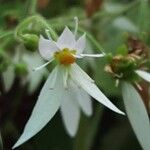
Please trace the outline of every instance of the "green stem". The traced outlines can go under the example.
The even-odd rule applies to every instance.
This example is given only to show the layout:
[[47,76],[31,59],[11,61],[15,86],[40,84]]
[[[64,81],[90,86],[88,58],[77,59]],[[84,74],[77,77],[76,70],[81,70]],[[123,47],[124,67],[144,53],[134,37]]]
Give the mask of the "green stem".
[[1,132],[0,134],[0,150],[3,150],[3,145],[2,141]]
[[29,0],[28,5],[28,10],[27,14],[30,15],[34,15],[36,12],[37,4],[37,0]]
[[0,36],[0,39],[5,38],[11,35],[13,35],[14,31],[8,31],[4,33],[3,32]]
[[41,24],[39,25],[43,25],[43,29],[47,29],[50,33],[53,39],[56,40],[57,40],[58,37],[57,34],[45,20],[44,18],[38,15],[33,16],[29,17],[20,23],[17,27],[15,31],[15,37],[18,41],[22,42],[21,34],[22,36],[22,33],[23,35],[22,30],[28,26],[29,24],[34,22],[35,20],[35,22]]
[[148,7],[149,3],[148,5],[148,0],[141,0],[139,10],[139,25],[141,32],[145,31],[147,29],[148,21],[149,21],[148,14]]
[[101,119],[101,117],[103,113],[103,108],[98,106],[97,105],[93,118],[87,119],[84,117],[81,119],[81,125],[80,123],[79,131],[76,138],[74,143],[74,147],[73,150],[91,150],[94,142],[94,140],[97,134],[98,128],[99,130],[99,126]]

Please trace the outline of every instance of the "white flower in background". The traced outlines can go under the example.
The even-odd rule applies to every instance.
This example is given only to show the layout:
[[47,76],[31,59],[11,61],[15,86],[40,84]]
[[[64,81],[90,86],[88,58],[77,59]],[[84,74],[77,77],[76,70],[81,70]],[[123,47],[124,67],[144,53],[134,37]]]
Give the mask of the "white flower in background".
[[25,127],[23,133],[13,148],[15,148],[22,144],[28,140],[40,131],[52,118],[58,110],[60,108],[64,124],[69,135],[73,137],[77,132],[80,116],[80,110],[82,110],[86,115],[90,116],[92,113],[92,106],[90,96],[91,96],[98,101],[110,109],[120,114],[125,114],[118,109],[115,105],[111,103],[107,97],[102,93],[91,78],[75,63],[76,59],[86,57],[101,57],[105,54],[82,54],[85,47],[86,41],[85,34],[77,40],[75,39],[75,35],[70,31],[68,27],[66,27],[56,42],[51,39],[44,39],[41,35],[39,42],[39,51],[41,55],[44,59],[49,61],[47,63],[35,69],[38,70],[42,68],[54,60],[58,60],[58,64],[49,76],[41,91],[36,104],[34,108],[30,118]]
[[[150,141],[149,143],[150,135],[150,125],[149,116],[140,94],[138,92],[131,84],[127,82],[123,82],[122,85],[122,93],[125,106],[126,112],[133,129],[135,133],[137,138],[143,149],[144,150],[149,150],[150,148]],[[149,82],[150,82],[150,73],[147,72],[143,70],[136,70],[135,72],[142,78],[146,81]],[[143,90],[141,86],[137,84],[138,88],[142,91]]]
[[41,82],[43,78],[43,77],[48,75],[48,70],[46,68],[42,68],[44,69],[38,71],[38,73],[33,71],[33,68],[38,64],[42,64],[44,63],[42,59],[39,55],[40,54],[34,53],[28,52],[28,53],[26,52],[22,57],[22,59],[25,63],[27,66],[27,68],[28,72],[27,77],[26,77],[24,82],[29,84],[28,91],[30,94],[34,92],[35,92],[35,91]]

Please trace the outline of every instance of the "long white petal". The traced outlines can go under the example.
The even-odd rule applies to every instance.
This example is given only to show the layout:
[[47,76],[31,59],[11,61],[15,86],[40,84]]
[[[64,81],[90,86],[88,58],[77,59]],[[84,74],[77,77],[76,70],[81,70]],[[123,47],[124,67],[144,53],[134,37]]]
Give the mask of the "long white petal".
[[50,90],[50,86],[53,79],[56,71],[57,71],[57,66],[50,75],[43,87],[41,91],[38,99],[36,105],[35,105],[33,110],[31,116],[28,121],[21,136],[17,142],[13,147],[14,148],[15,148],[22,144],[31,138],[41,130],[53,117],[57,111],[60,105],[60,100],[61,94],[59,93],[58,95],[58,90],[59,92],[61,87],[62,89],[62,86],[60,86],[60,83],[62,79],[60,73],[58,73],[58,75],[55,86],[54,90]]
[[148,82],[150,82],[150,73],[140,70],[136,70],[135,72],[142,78]]
[[86,44],[86,34],[83,34],[76,42],[74,49],[77,51],[77,54],[81,54],[85,48]]
[[85,73],[77,64],[73,64],[72,66],[72,70],[78,70],[78,76],[81,77],[82,75],[88,80],[90,81],[88,82],[94,82],[92,83],[96,82],[88,76],[89,75]]
[[143,148],[143,150],[149,150],[150,148],[150,124],[148,115],[145,107],[143,101],[138,93],[132,85],[128,83],[124,82],[122,85],[122,90],[123,98],[124,102],[128,117],[135,133],[140,143]]
[[60,49],[67,48],[72,49],[75,44],[75,37],[73,33],[72,33],[68,27],[65,27],[64,31],[62,33],[58,39],[57,41],[57,45],[58,45]]
[[90,82],[89,78],[90,78],[78,65],[74,64],[75,65],[72,65],[71,75],[72,79],[76,81],[85,91],[99,102],[101,103],[110,109],[120,114],[125,114],[117,108],[109,99],[105,96],[93,82]]
[[48,40],[44,38],[41,36],[40,35],[39,44],[39,51],[41,55],[44,59],[49,60],[53,57],[54,53],[59,50],[59,49],[54,41],[50,40]]
[[79,123],[80,115],[80,111],[79,107],[75,98],[72,94],[72,90],[68,88],[67,90],[64,90],[64,92],[62,96],[61,111],[62,116],[64,124],[68,133],[71,137],[74,137],[77,131]]

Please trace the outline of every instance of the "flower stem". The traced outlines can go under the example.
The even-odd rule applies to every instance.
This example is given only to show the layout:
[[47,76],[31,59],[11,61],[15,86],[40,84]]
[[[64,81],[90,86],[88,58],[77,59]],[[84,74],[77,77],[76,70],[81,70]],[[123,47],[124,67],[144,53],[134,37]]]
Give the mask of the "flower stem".
[[79,131],[76,138],[74,143],[74,147],[73,150],[91,150],[93,146],[95,137],[96,137],[98,129],[99,129],[99,125],[101,120],[101,117],[103,113],[103,108],[98,106],[97,105],[93,118],[88,118],[88,119],[84,117],[82,117],[80,126]]
[[3,148],[2,140],[1,133],[0,134],[0,150],[4,149]]
[[37,0],[29,0],[28,3],[28,7],[27,14],[30,15],[34,15],[36,12],[37,4]]

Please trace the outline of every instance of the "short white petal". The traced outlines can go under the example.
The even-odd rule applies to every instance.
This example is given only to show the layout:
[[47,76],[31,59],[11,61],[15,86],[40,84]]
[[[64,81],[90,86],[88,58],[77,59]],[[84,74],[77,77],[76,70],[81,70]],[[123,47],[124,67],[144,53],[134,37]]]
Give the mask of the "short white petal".
[[150,73],[140,70],[136,70],[135,72],[142,78],[148,82],[150,82]]
[[85,48],[86,44],[86,34],[84,34],[76,41],[75,48],[74,48],[77,52],[77,54],[81,54]]
[[136,135],[143,149],[144,150],[149,150],[150,148],[150,123],[148,114],[142,99],[141,98],[141,97],[134,87],[130,84],[125,82],[122,85],[122,90],[123,98],[125,106],[129,120]]
[[62,116],[64,124],[68,133],[71,137],[74,137],[77,131],[79,123],[80,115],[80,109],[75,98],[76,97],[72,97],[72,94],[70,90],[68,89],[69,90],[64,90],[64,94],[62,96],[61,111]]
[[60,76],[60,73],[58,73],[58,75],[55,86],[54,90],[50,90],[50,88],[49,88],[54,77],[56,70],[57,72],[57,66],[50,75],[43,87],[41,91],[38,99],[36,105],[35,105],[31,115],[24,129],[23,133],[17,142],[14,146],[13,148],[15,148],[19,146],[31,138],[39,132],[53,117],[57,111],[60,106],[60,100],[61,94],[58,94],[58,91],[62,91],[59,89],[63,87],[61,86],[60,85],[60,81],[62,80]]
[[72,79],[76,81],[78,85],[80,85],[85,91],[99,102],[101,103],[110,109],[120,114],[125,114],[117,108],[109,99],[105,96],[93,82],[90,82],[89,78],[90,78],[84,71],[84,74],[82,70],[81,72],[81,68],[77,65],[75,64],[73,65],[72,66],[71,75]]
[[68,82],[68,88],[72,90],[72,96],[75,97],[75,98],[82,110],[87,116],[91,116],[92,114],[92,110],[93,112],[92,107],[92,103],[91,98],[87,92],[86,92],[80,87],[76,84],[75,83],[74,81],[70,79]]
[[39,51],[41,55],[44,59],[49,60],[53,57],[54,53],[59,50],[59,49],[54,41],[50,40],[48,40],[44,38],[41,36],[40,35],[39,44]]
[[91,98],[89,95],[90,94],[86,94],[88,93],[86,92],[82,89],[81,88],[80,95],[81,95],[79,99],[77,99],[80,106],[83,111],[87,116],[91,116],[93,111],[92,107],[92,103]]
[[67,48],[72,49],[75,44],[75,37],[73,33],[72,33],[68,27],[65,27],[64,31],[62,33],[58,39],[57,42],[57,44],[60,49]]

